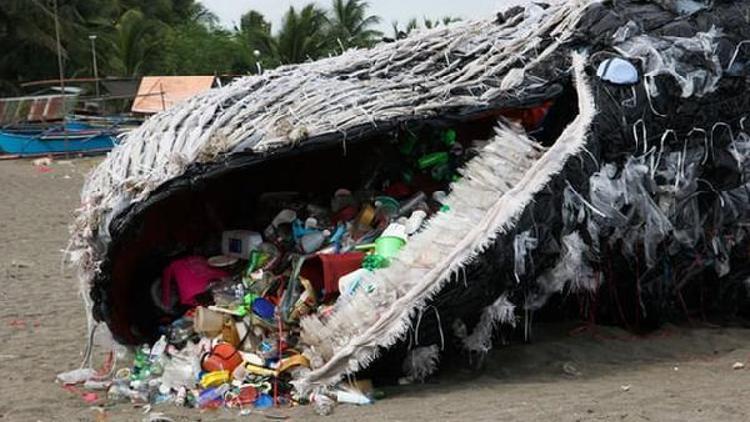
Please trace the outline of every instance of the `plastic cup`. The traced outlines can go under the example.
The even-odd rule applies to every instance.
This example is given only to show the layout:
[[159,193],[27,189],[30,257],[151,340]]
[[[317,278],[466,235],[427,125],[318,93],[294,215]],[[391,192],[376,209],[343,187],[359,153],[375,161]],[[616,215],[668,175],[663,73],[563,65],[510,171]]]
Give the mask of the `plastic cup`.
[[400,207],[400,205],[398,201],[391,197],[385,196],[380,196],[375,198],[375,203],[379,210],[387,215],[392,215],[397,213]]
[[376,254],[380,255],[388,259],[394,257],[406,243],[404,239],[399,237],[391,236],[385,236],[377,239],[375,243],[375,250]]

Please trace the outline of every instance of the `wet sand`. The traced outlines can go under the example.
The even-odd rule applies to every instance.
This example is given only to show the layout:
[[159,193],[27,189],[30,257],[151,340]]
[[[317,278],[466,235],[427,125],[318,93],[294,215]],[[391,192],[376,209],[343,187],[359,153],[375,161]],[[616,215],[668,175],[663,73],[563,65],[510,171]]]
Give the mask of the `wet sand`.
[[[385,389],[386,399],[367,407],[338,406],[332,416],[325,418],[315,415],[311,407],[258,412],[248,417],[238,417],[237,412],[180,410],[171,405],[157,406],[150,413],[162,413],[174,420],[269,420],[266,416],[287,416],[293,420],[343,420],[374,421],[390,420],[619,421],[750,421],[749,369],[733,370],[734,362],[746,363],[750,352],[750,330],[738,328],[693,328],[669,326],[646,338],[636,338],[614,328],[599,327],[596,334],[569,335],[569,326],[537,326],[534,344],[514,345],[492,352],[482,372],[454,370],[426,384]],[[55,374],[78,366],[85,339],[85,320],[76,280],[70,270],[62,267],[62,251],[67,245],[68,231],[85,173],[97,162],[94,158],[54,162],[46,173],[26,161],[0,161],[0,358],[0,421],[139,421],[150,416],[129,404],[106,406],[86,403],[80,395],[66,390],[54,382]]]

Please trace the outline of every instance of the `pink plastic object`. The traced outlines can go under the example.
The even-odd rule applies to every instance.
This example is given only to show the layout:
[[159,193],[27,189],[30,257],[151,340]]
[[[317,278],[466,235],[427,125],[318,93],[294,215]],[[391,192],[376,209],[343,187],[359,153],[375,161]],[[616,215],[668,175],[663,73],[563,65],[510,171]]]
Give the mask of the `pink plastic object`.
[[191,306],[196,305],[195,296],[205,291],[211,282],[230,276],[224,271],[211,267],[206,258],[198,256],[190,256],[175,260],[168,266],[164,270],[162,276],[162,300],[166,307],[170,302],[172,285],[176,285],[181,304]]

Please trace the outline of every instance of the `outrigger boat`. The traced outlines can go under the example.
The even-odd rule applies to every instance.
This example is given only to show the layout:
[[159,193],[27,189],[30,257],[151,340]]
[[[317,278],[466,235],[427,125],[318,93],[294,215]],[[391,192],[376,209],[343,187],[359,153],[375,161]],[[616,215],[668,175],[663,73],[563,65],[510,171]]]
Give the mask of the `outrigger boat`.
[[6,154],[10,156],[23,157],[45,155],[74,154],[91,154],[102,153],[110,150],[116,145],[118,130],[114,129],[92,129],[82,125],[60,126],[43,129],[36,126],[23,126],[11,127],[0,130],[0,154]]
[[95,116],[68,114],[66,110],[74,109],[80,89],[67,87],[64,94],[31,96],[0,99],[0,154],[0,158],[11,158],[44,155],[73,154],[84,154],[89,155],[110,151],[116,144],[118,135],[136,127],[141,121],[129,116]]

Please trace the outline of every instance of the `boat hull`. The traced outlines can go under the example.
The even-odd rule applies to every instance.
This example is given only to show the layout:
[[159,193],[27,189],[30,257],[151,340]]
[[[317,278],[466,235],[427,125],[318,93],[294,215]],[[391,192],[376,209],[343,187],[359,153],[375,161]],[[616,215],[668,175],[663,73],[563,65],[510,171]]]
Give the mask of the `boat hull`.
[[88,154],[109,151],[116,145],[115,135],[103,132],[94,132],[86,133],[76,132],[65,134],[37,135],[0,131],[0,154],[5,154],[19,156],[28,156],[73,153],[81,153]]

